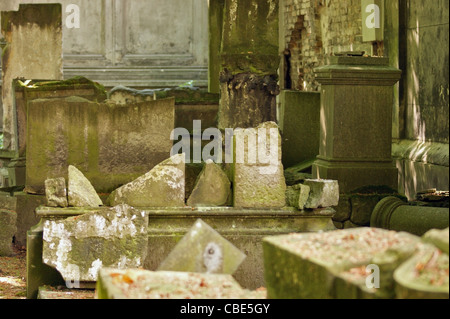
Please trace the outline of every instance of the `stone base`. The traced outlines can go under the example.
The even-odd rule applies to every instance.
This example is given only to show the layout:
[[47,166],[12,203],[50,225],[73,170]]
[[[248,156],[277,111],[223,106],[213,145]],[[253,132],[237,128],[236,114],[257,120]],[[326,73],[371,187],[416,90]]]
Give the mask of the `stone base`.
[[[148,270],[155,271],[177,244],[195,223],[199,218],[217,231],[244,253],[248,256],[234,275],[235,278],[244,289],[255,289],[265,286],[263,260],[262,239],[267,236],[335,230],[332,220],[335,211],[331,208],[301,212],[290,208],[275,210],[240,210],[224,207],[216,208],[200,208],[193,210],[191,208],[159,209],[144,210],[149,213],[148,242],[148,251],[144,266]],[[35,213],[44,220],[49,219],[63,219],[69,217],[81,215],[91,211],[107,209],[107,208],[90,209],[76,208],[62,208],[39,207]],[[28,261],[27,266],[29,272],[29,281],[33,286],[33,290],[36,296],[38,287],[51,283],[43,281],[39,283],[41,273],[37,273]],[[42,232],[33,234],[40,236],[40,246],[30,247],[29,255],[42,256]],[[52,269],[54,275],[59,273]],[[40,260],[40,267],[44,266]]]
[[398,171],[393,162],[368,162],[333,161],[318,159],[313,166],[313,178],[318,179],[322,179],[339,180],[340,193],[349,193],[359,188],[366,186],[387,186],[395,190],[398,190]]

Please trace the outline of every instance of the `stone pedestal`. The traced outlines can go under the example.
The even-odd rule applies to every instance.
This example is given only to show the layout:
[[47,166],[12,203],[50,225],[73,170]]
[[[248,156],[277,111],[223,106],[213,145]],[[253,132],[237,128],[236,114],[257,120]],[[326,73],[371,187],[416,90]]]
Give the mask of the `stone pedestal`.
[[255,127],[262,123],[270,121],[276,121],[276,97],[279,93],[277,81],[277,70],[279,65],[278,52],[278,0],[225,0],[220,61],[221,59],[220,86],[221,96],[218,125],[220,129],[231,128],[244,128]]
[[392,149],[392,115],[394,84],[398,82],[401,76],[401,70],[390,67],[388,58],[346,57],[331,57],[328,65],[315,69],[316,77],[321,86],[321,139],[319,155],[313,167],[314,178],[338,180],[341,188],[341,193],[346,193],[361,187],[371,185],[385,185],[394,189],[398,189],[398,171],[393,162],[391,153]]

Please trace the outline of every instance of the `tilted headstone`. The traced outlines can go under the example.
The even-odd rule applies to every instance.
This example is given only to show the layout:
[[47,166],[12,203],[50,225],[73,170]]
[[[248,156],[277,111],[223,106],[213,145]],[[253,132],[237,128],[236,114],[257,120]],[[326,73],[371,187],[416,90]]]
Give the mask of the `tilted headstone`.
[[13,253],[12,247],[12,243],[13,237],[17,229],[16,226],[17,215],[15,212],[3,209],[0,209],[0,256],[11,256]]
[[202,220],[198,220],[163,262],[158,269],[160,271],[168,271],[189,272],[219,274],[233,274],[239,267],[246,257],[242,252]]
[[67,191],[66,183],[65,178],[56,178],[54,179],[47,179],[45,182],[45,189],[47,201],[47,206],[54,207],[63,207],[63,208],[68,206]]
[[112,267],[121,269],[142,267],[147,253],[148,233],[148,214],[125,205],[122,205],[88,213],[83,215],[62,220],[46,220],[43,227],[43,259],[44,263],[55,268],[59,271],[66,282],[79,283],[96,281],[98,272],[103,267]]
[[75,167],[71,165],[69,168],[68,195],[69,201],[69,205],[73,207],[98,207],[103,205],[103,203],[96,191],[88,179],[84,176],[82,172]]
[[242,208],[281,208],[286,206],[286,185],[283,167],[281,160],[281,138],[277,124],[273,122],[266,122],[254,129],[236,130],[234,136],[234,168],[233,172],[234,186],[234,206]]
[[107,201],[111,207],[120,204],[126,204],[135,207],[185,207],[185,154],[178,154],[166,160],[155,167],[151,171],[135,180],[123,186],[112,192]]
[[208,207],[223,206],[227,204],[231,194],[231,183],[222,168],[209,159],[205,165],[197,180],[195,187],[190,197],[187,202],[187,205],[193,207]]

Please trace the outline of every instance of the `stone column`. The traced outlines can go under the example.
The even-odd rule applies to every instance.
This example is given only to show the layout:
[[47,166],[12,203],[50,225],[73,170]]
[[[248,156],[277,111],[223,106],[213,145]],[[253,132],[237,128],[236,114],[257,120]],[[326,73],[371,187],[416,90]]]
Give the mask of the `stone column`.
[[351,57],[331,57],[328,64],[315,70],[316,77],[321,86],[321,139],[319,155],[313,167],[313,176],[317,178],[338,180],[342,193],[350,192],[360,187],[372,185],[385,185],[394,189],[398,189],[398,171],[392,159],[392,115],[394,87],[401,77],[401,71],[389,66],[389,59],[385,58]]
[[432,207],[412,206],[396,197],[387,197],[378,203],[373,212],[371,218],[371,227],[381,228],[389,230],[409,232],[418,236],[422,236],[427,232],[433,229],[444,229],[449,227],[449,208]]
[[28,4],[19,6],[19,12],[12,11],[2,12],[1,17],[2,24],[1,31],[6,40],[6,44],[3,50],[2,62],[3,80],[2,88],[3,108],[4,149],[13,150],[18,150],[16,114],[14,108],[13,80],[18,79],[62,80],[63,76],[62,49],[62,9],[61,4]]
[[279,65],[278,50],[278,0],[225,0],[221,50],[221,60],[220,87],[221,97],[219,113],[219,128],[253,128],[265,122],[276,121],[276,97],[279,93],[277,81],[277,70]]

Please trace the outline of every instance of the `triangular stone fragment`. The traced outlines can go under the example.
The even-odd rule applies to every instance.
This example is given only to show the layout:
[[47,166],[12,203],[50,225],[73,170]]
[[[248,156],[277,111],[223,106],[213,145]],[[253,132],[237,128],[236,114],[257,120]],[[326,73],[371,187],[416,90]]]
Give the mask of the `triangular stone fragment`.
[[121,204],[126,204],[135,207],[185,207],[185,154],[179,154],[174,156],[154,167],[151,171],[135,180],[115,190],[108,198],[108,205],[113,206]]
[[158,271],[170,271],[217,274],[233,274],[247,256],[202,220],[198,220],[159,267]]
[[103,205],[102,201],[98,195],[96,191],[88,179],[84,176],[82,172],[75,167],[71,165],[68,170],[68,192],[69,206],[76,207],[98,207]]
[[199,176],[194,189],[187,203],[190,207],[208,207],[223,206],[227,204],[231,191],[231,183],[223,170],[216,164],[212,160],[208,160]]

